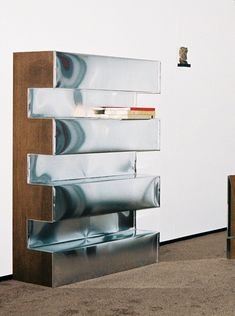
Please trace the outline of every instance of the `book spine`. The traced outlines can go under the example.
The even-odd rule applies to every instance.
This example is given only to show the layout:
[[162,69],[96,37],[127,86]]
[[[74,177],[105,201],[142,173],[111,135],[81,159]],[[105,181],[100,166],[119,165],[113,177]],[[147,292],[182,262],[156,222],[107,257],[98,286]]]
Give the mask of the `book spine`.
[[106,110],[112,110],[119,111],[123,110],[128,111],[126,110],[135,111],[155,111],[155,108],[153,107],[114,107],[108,106],[104,106],[102,107]]
[[150,119],[155,117],[152,115],[138,115],[140,114],[136,115],[117,115],[119,114],[115,115],[106,115],[105,113],[104,117],[106,118],[117,119]]
[[134,111],[136,110],[132,111],[133,110],[129,111],[121,111],[105,110],[105,114],[112,115],[155,115],[155,111]]

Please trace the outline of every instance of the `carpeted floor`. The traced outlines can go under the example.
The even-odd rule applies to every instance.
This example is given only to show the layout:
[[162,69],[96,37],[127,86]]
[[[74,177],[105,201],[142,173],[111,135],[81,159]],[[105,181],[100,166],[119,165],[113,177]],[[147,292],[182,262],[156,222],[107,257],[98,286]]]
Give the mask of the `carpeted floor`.
[[225,250],[226,233],[222,232],[162,246],[160,247],[160,263],[99,278],[54,289],[15,281],[13,280],[0,282],[0,315],[31,315],[35,316],[48,315],[68,316],[72,315],[111,316],[133,315],[146,316],[159,315],[190,316],[207,315],[211,316],[235,315],[235,260],[227,260]]

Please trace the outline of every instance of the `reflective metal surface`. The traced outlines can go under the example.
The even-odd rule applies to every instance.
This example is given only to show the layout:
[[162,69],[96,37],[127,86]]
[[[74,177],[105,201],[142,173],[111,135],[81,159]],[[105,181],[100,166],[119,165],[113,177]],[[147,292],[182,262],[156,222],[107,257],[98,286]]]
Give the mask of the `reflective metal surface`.
[[46,88],[32,88],[28,90],[28,116],[34,118],[47,118],[54,117],[58,118],[73,117],[77,117],[81,116],[80,112],[84,110],[84,115],[92,115],[89,111],[90,107],[107,106],[111,107],[114,106],[124,106],[128,107],[137,105],[137,92],[117,91],[91,90]]
[[67,119],[55,120],[56,127],[55,144],[55,154],[68,154],[97,152],[124,151],[135,151],[160,150],[160,122],[158,119],[142,120],[127,120],[105,119],[105,120],[89,118],[78,118],[71,120]]
[[58,286],[101,276],[108,274],[125,270],[149,264],[154,263],[158,260],[159,233],[155,233],[144,231],[138,231],[133,229],[133,230],[124,231],[114,234],[108,235],[101,240],[100,238],[89,238],[83,241],[81,240],[67,242],[60,245],[55,245],[55,247],[41,247],[33,249],[42,251],[51,252],[53,257],[53,265],[52,269],[53,273],[53,286]]
[[113,90],[136,91],[151,93],[160,93],[160,62],[158,61],[145,60],[92,55],[78,54],[55,52],[56,58],[56,87],[65,88],[95,89],[102,90]]
[[154,151],[160,149],[160,123],[159,119],[141,120],[129,120],[90,118],[78,118],[80,109],[89,114],[89,107],[104,106],[136,106],[139,95],[152,96],[160,91],[160,62],[154,61],[54,52],[54,88],[29,88],[28,93],[28,116],[32,118],[53,118],[53,155],[28,154],[28,183],[32,184],[52,186],[53,197],[52,222],[40,221],[32,219],[27,220],[27,245],[29,250],[50,253],[52,257],[52,279],[53,286],[58,286],[156,262],[158,255],[159,233],[136,231],[136,210],[147,208],[158,207],[160,202],[160,178],[156,176],[136,176],[136,151]]
[[67,246],[63,243],[80,239],[84,239],[96,236],[105,237],[107,234],[116,233],[120,231],[127,230],[134,227],[135,221],[135,212],[120,212],[111,214],[75,219],[74,218],[70,219],[63,220],[56,222],[49,222],[34,220],[28,220],[28,247],[32,248],[44,246],[48,246],[47,250],[48,249],[54,249],[56,243],[58,245],[56,249]]
[[36,184],[50,184],[56,181],[61,181],[77,179],[83,179],[89,177],[97,177],[125,175],[134,175],[136,166],[136,152],[126,152],[124,153],[110,153],[70,155],[61,156],[29,154],[28,157],[28,182]]
[[159,207],[160,201],[160,178],[151,176],[138,176],[140,177],[118,179],[108,177],[104,178],[98,178],[93,180],[77,183],[65,185],[56,185],[54,188],[54,207],[53,216],[54,220],[58,220],[67,218],[78,217],[91,216],[116,212],[142,209],[155,207]]

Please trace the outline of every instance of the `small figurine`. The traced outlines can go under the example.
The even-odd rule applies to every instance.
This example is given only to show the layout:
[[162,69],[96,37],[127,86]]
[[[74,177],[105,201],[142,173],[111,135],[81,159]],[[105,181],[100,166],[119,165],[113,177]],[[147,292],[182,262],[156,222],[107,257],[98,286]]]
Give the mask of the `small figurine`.
[[187,59],[188,48],[186,47],[180,47],[179,52],[179,62],[178,66],[181,67],[192,67],[190,66],[192,65],[188,64]]

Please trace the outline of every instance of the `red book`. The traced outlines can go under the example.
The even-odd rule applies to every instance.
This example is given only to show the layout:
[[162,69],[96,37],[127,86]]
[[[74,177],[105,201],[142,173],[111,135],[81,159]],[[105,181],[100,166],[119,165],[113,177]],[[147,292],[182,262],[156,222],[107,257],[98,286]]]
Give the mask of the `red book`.
[[155,108],[150,107],[152,108],[148,107],[131,107],[130,110],[137,111],[155,111]]

